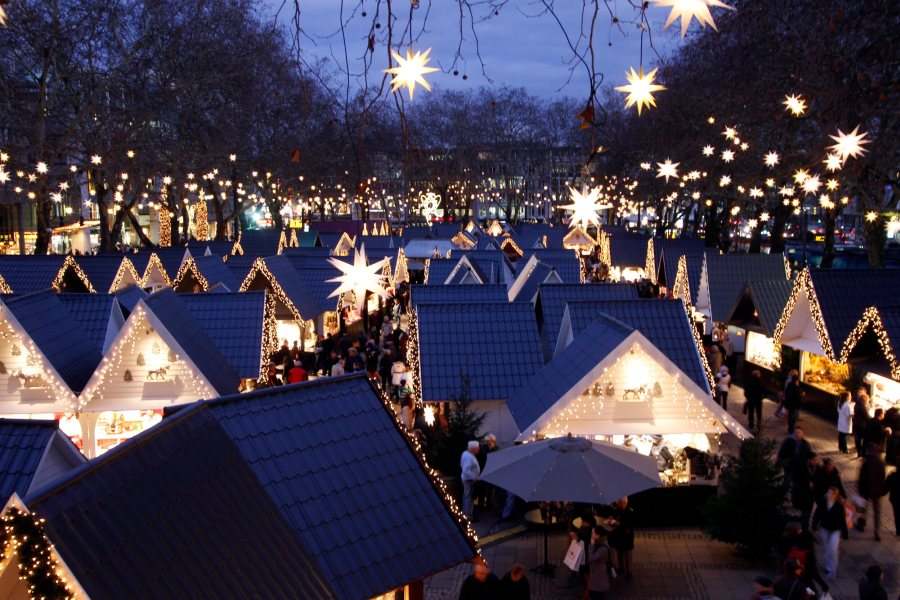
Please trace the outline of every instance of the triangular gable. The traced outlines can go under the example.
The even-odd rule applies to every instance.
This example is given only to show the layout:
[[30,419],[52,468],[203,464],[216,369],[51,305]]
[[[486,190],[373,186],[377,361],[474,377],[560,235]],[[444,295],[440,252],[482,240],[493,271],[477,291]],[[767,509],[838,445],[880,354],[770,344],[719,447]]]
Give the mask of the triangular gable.
[[463,255],[457,263],[444,283],[471,284],[482,284],[486,283],[478,270],[469,259],[466,255]]
[[[534,378],[551,377],[561,369],[584,369],[583,374],[574,376],[575,383],[562,390],[555,402],[549,406],[530,424],[518,423],[522,431],[518,439],[524,441],[539,436],[555,437],[571,433],[576,435],[669,434],[701,433],[718,434],[730,431],[743,440],[751,436],[744,428],[637,330],[628,334],[597,362],[590,364],[584,358],[577,362],[571,354],[584,354],[580,344],[573,346],[549,364]],[[529,382],[529,386],[540,387],[534,382]]]
[[[14,536],[21,538],[20,544],[15,546],[8,542],[9,550],[2,548],[3,554],[0,564],[0,587],[8,598],[28,598],[33,596],[28,588],[30,580],[22,574],[27,572],[30,559],[49,552],[50,561],[39,561],[34,567],[36,581],[40,581],[44,592],[56,594],[52,597],[65,597],[80,600],[89,598],[45,531],[43,519],[38,515],[32,513],[17,494],[13,492],[0,513],[0,518],[6,527],[11,528]],[[40,533],[37,538],[32,537],[36,529]]]
[[13,291],[6,281],[4,277],[0,274],[0,294],[12,294]]
[[453,236],[450,241],[455,247],[464,250],[468,250],[473,248],[476,246],[477,242],[470,237],[466,232],[460,231]]
[[205,292],[209,290],[209,282],[202,273],[193,257],[188,257],[182,264],[172,283],[172,287],[176,292],[183,293],[190,293],[196,291],[193,289],[195,284],[200,286],[200,291]]
[[348,257],[355,247],[355,238],[351,237],[347,232],[342,232],[337,242],[332,250],[332,256]]
[[524,255],[524,251],[519,244],[515,241],[511,235],[506,235],[503,239],[500,245],[500,249],[508,254],[512,254],[518,257],[522,257]]
[[836,356],[823,320],[822,313],[812,283],[809,269],[805,268],[796,279],[789,298],[774,333],[774,339],[776,343],[824,356],[836,363],[840,357]]
[[687,267],[687,260],[685,255],[681,255],[678,260],[678,264],[675,277],[675,281],[672,285],[672,297],[676,299],[681,299],[687,305],[692,305],[692,300],[690,290],[690,285]]
[[694,306],[697,311],[705,315],[708,319],[712,320],[711,305],[709,283],[707,256],[704,252],[700,276],[699,286],[696,293],[697,297],[694,300]]
[[141,287],[146,288],[151,288],[155,289],[172,285],[172,280],[169,276],[163,263],[159,256],[153,251],[150,255],[141,280]]
[[564,248],[574,250],[591,250],[596,244],[596,240],[580,227],[576,226],[567,233],[563,239],[563,244]]
[[107,293],[114,293],[131,285],[140,285],[144,279],[138,272],[133,262],[128,257],[124,257],[111,285]]
[[73,291],[82,291],[77,289],[72,290],[72,286],[83,286],[88,293],[96,293],[95,289],[85,273],[77,263],[72,255],[67,255],[64,260],[51,285],[54,290],[58,292]]
[[396,266],[393,276],[394,285],[396,285],[402,282],[409,282],[410,280],[408,267],[408,263],[404,249],[400,248],[398,250]]
[[[149,410],[220,396],[206,373],[202,371],[161,320],[147,307],[146,300],[142,298],[131,313],[103,360],[90,379],[79,399],[79,409],[91,412],[111,410]],[[219,354],[210,342],[204,350]],[[223,358],[219,366],[225,366]]]
[[539,262],[536,255],[532,254],[519,271],[508,291],[508,297],[510,301],[514,301],[533,273]]
[[885,325],[885,320],[877,307],[871,306],[865,310],[864,314],[856,326],[847,337],[841,352],[840,362],[844,363],[848,362],[854,350],[867,332],[871,332],[875,337],[884,359],[889,366],[891,378],[900,382],[900,364],[894,344]]
[[266,284],[266,288],[272,295],[272,297],[288,310],[293,318],[298,323],[303,323],[307,320],[302,317],[299,307],[298,307],[284,289],[278,279],[268,267],[264,259],[260,257],[256,259],[241,285],[238,291],[243,292],[253,289],[253,285],[258,277],[263,279]]
[[0,388],[6,392],[0,396],[0,412],[7,414],[21,414],[71,411],[76,406],[77,395],[69,386],[54,365],[37,346],[9,308],[0,302],[0,337],[4,337],[4,343],[0,345]]
[[494,237],[498,237],[503,235],[504,231],[503,227],[498,220],[493,220],[486,231],[487,234]]

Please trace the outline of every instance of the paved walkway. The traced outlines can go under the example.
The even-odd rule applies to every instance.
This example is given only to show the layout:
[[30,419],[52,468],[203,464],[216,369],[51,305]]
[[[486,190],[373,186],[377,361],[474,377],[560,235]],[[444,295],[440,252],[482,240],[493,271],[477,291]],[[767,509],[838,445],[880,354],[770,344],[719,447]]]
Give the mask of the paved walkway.
[[[610,599],[652,599],[745,600],[751,595],[753,578],[758,575],[774,576],[774,565],[767,563],[754,564],[739,556],[732,547],[709,539],[700,530],[667,529],[663,530],[638,530],[636,538],[633,581],[615,580]],[[890,599],[894,600],[900,592],[900,539],[894,535],[893,516],[886,499],[883,506],[882,543],[874,542],[871,527],[863,534],[852,530],[849,540],[842,543],[839,573],[830,590],[836,600],[856,600],[858,579],[870,564],[879,563],[885,571],[885,585]],[[540,533],[528,531],[489,545],[482,551],[499,577],[517,562],[532,567],[542,562],[543,542]],[[817,417],[805,415],[800,422],[816,452],[833,458],[840,469],[849,494],[855,491],[859,460],[837,453],[835,427]],[[555,578],[529,574],[533,600],[575,600],[581,597],[579,588],[568,586],[565,567],[559,567]],[[472,571],[470,566],[463,565],[431,577],[426,583],[426,597],[430,600],[456,599],[463,579]],[[785,433],[784,424],[772,417],[776,405],[766,402],[763,436],[781,439]],[[560,563],[568,539],[561,531],[550,538],[550,561]],[[744,423],[742,390],[734,387],[729,402],[729,411]],[[489,523],[479,523],[478,528],[482,538],[488,531]]]

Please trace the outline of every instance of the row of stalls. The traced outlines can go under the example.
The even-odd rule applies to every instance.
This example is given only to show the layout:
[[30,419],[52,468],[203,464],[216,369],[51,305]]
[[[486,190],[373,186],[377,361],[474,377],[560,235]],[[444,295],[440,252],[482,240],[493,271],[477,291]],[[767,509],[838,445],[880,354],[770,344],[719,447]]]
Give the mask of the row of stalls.
[[34,597],[33,584],[46,597],[79,599],[247,597],[323,599],[424,600],[424,579],[471,560],[477,555],[477,536],[436,473],[428,468],[421,449],[397,421],[389,404],[363,374],[234,394],[166,410],[160,425],[87,462],[53,421],[0,420],[0,464],[11,466],[0,476],[0,493],[5,501],[1,516],[10,541],[0,566],[0,596],[16,600]]

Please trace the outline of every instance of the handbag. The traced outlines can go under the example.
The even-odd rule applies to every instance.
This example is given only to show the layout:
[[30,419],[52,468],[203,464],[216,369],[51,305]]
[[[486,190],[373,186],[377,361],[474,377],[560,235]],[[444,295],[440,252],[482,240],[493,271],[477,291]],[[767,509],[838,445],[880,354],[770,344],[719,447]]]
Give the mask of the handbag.
[[584,563],[585,555],[584,544],[581,540],[572,540],[567,550],[564,562],[565,566],[574,572],[578,572]]

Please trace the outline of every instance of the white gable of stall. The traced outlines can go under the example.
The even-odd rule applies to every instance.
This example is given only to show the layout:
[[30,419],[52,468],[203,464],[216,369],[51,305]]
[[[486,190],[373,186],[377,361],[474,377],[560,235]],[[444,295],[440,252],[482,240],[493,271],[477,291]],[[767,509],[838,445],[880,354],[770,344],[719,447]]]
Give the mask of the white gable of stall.
[[83,395],[83,410],[94,412],[113,410],[150,410],[217,396],[216,391],[162,323],[141,301],[131,314],[86,386]]
[[789,315],[780,339],[781,344],[797,349],[824,356],[826,354],[813,320],[808,294],[801,290],[797,295],[797,299],[792,310]]
[[635,331],[587,373],[552,406],[532,424],[524,429],[518,439],[525,440],[537,435],[556,437],[570,433],[581,436],[602,436],[633,434],[715,434],[730,431],[742,438],[750,434],[713,401],[711,396],[698,386],[639,332]]

